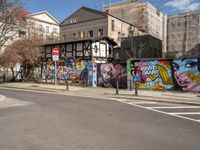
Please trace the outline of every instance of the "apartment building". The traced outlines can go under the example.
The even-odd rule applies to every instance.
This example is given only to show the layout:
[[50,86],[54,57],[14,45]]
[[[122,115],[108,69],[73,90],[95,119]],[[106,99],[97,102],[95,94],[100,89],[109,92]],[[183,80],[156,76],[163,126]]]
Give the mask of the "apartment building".
[[59,21],[57,20],[51,15],[46,11],[42,11],[42,12],[33,13],[27,16],[26,34],[26,36],[30,37],[33,36],[38,36],[44,38],[46,40],[58,39],[59,37],[60,30],[59,25]]
[[168,17],[167,29],[167,56],[171,58],[186,57],[199,57],[200,55],[200,10],[196,11],[192,11],[185,13],[174,15]]
[[165,55],[166,51],[166,45],[167,19],[167,15],[166,15],[156,8],[155,6],[148,2],[143,2],[136,0],[131,0],[125,1],[123,0],[122,2],[118,2],[109,4],[104,6],[104,11],[112,15],[132,24],[138,28],[139,29],[146,32],[156,38],[162,41],[162,46],[163,52]]
[[86,7],[82,7],[79,9],[70,16],[60,23],[60,31],[62,39],[67,41],[71,41],[76,39],[78,40],[86,38],[96,39],[95,38],[107,37],[114,40],[117,44],[119,47],[121,43],[121,37],[126,37],[130,35],[130,31],[136,31],[135,34],[141,34],[141,32],[137,30],[137,28],[133,26],[133,25],[114,16],[103,12],[92,9]]
[[46,40],[49,40],[58,39],[60,35],[59,21],[58,21],[46,11],[39,12],[30,14],[30,13],[23,11],[25,20],[22,25],[20,22],[16,25],[17,27],[12,31],[8,33],[7,34],[8,39],[1,49],[0,51],[0,55],[5,50],[7,46],[11,44],[15,41],[21,38],[40,37]]

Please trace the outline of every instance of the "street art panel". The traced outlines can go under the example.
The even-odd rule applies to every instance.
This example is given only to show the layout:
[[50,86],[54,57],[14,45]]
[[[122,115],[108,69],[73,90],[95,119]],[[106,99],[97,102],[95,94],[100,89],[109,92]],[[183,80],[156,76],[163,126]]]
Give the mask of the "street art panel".
[[54,79],[55,77],[55,65],[53,61],[51,60],[49,60],[47,64],[47,78],[50,79]]
[[167,60],[159,60],[141,61],[134,61],[128,60],[127,64],[128,76],[127,80],[128,78],[129,83],[132,82],[134,83],[135,81],[139,86],[139,88],[146,89],[165,90],[169,90],[174,88],[173,76],[170,64],[171,63]]
[[[72,59],[67,59],[69,60],[60,60],[57,64],[57,78],[60,80],[80,80],[84,81],[85,80],[87,82],[88,86],[92,86],[96,87],[97,79],[95,74],[97,73],[97,67],[95,63],[85,60],[80,60],[76,62]],[[47,68],[47,78],[50,79],[55,79],[55,64],[51,59],[48,63]]]
[[192,59],[188,58],[186,59],[177,59],[173,60],[174,77],[176,81],[176,82],[180,87],[183,91],[200,92],[200,63],[197,58]]
[[118,80],[119,86],[119,88],[126,88],[127,86],[127,82],[126,77],[127,79],[127,74],[125,65],[119,64],[106,63],[104,64],[98,64],[97,68],[98,72],[97,74],[98,78],[98,86],[105,87],[116,87],[116,80]]

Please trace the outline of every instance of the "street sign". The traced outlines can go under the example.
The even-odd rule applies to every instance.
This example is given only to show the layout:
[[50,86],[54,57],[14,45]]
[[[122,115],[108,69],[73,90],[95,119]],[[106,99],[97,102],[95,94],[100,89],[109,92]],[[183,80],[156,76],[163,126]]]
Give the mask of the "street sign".
[[53,61],[59,61],[59,49],[58,48],[54,48],[53,51],[53,56],[52,54],[53,58]]
[[59,56],[57,55],[53,55],[53,61],[59,61]]

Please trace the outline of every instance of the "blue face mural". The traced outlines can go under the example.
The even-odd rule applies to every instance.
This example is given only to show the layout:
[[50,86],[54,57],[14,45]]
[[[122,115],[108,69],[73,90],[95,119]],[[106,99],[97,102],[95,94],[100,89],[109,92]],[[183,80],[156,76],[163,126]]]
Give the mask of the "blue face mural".
[[200,92],[200,79],[199,66],[199,62],[197,58],[195,59],[181,59],[173,60],[174,76],[178,85],[182,88],[183,91],[187,91]]

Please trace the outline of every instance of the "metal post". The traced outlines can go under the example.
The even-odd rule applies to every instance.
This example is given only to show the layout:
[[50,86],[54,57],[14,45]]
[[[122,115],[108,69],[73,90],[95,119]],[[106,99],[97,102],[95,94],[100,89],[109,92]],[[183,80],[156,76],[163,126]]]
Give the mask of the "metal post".
[[55,60],[55,86],[57,89],[57,64]]
[[128,80],[130,81],[129,87],[130,85],[130,91],[132,91],[132,80]]
[[116,79],[116,95],[120,94],[119,93],[119,89],[118,82]]
[[135,95],[138,95],[138,86],[136,82],[135,83]]
[[65,78],[66,90],[69,91],[69,86],[67,78],[66,80]]

